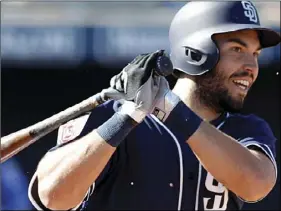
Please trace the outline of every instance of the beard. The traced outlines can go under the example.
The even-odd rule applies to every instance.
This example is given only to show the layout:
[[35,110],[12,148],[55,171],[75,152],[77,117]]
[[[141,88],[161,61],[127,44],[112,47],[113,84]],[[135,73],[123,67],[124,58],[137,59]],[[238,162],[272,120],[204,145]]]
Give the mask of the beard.
[[236,113],[240,112],[243,107],[244,101],[244,96],[236,97],[232,96],[230,91],[224,84],[225,81],[228,80],[223,74],[224,71],[217,71],[217,69],[213,69],[204,74],[200,76],[195,76],[195,81],[197,85],[195,92],[195,97],[200,103],[202,105],[212,109],[217,113],[221,113],[227,111],[227,112]]

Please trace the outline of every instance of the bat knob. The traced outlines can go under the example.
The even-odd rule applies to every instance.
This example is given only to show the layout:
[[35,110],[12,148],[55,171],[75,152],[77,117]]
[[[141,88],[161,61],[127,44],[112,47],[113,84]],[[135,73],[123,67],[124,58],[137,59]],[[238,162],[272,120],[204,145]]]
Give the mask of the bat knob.
[[164,56],[159,56],[157,59],[156,69],[156,73],[160,75],[165,77],[173,73],[173,65],[171,61],[167,56],[163,55]]

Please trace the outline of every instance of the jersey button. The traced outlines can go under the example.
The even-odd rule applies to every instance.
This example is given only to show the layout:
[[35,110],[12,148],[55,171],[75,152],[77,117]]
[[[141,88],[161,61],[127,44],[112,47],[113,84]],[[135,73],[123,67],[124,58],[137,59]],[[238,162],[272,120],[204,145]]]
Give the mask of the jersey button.
[[169,183],[170,188],[171,187],[174,187],[174,184],[173,183]]

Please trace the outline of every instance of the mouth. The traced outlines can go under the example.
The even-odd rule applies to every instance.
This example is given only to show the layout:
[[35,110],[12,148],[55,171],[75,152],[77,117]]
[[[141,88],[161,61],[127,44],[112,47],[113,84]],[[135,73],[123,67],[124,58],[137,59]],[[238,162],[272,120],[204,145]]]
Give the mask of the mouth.
[[250,83],[251,84],[249,80],[243,79],[234,79],[233,82],[235,85],[235,86],[240,87],[238,88],[244,91],[248,91],[250,87]]

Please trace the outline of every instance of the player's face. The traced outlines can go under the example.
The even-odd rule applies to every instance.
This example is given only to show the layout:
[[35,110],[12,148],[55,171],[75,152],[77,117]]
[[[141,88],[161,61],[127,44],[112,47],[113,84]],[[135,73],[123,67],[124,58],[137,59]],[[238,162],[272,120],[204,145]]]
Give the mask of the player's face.
[[249,31],[243,31],[220,34],[216,35],[214,38],[220,51],[220,58],[218,63],[213,70],[199,78],[198,82],[200,87],[197,91],[202,101],[206,104],[214,109],[218,112],[225,110],[232,112],[237,112],[242,108],[246,95],[256,79],[258,75],[258,56],[260,53],[260,44],[257,32],[248,30]]

